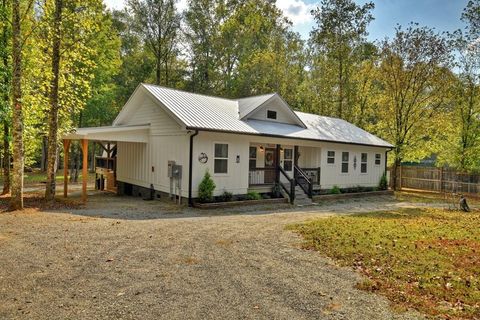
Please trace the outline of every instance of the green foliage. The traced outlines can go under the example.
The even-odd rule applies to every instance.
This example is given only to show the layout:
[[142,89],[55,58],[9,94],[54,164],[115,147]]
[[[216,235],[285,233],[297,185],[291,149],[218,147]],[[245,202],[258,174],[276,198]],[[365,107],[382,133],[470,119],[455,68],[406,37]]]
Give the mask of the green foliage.
[[200,202],[204,203],[213,201],[213,193],[216,187],[216,186],[208,171],[206,171],[204,176],[199,186],[198,197]]
[[246,198],[248,200],[258,200],[262,199],[262,197],[259,193],[254,191],[251,191],[247,193]]
[[364,289],[380,292],[397,304],[410,308],[414,308],[435,318],[441,315],[446,318],[473,319],[478,313],[478,302],[480,298],[478,271],[478,259],[480,259],[480,231],[478,227],[480,216],[478,211],[469,214],[426,208],[411,208],[394,211],[365,213],[346,217],[336,217],[314,221],[289,227],[304,236],[305,247],[314,249],[338,261],[342,265],[353,267],[368,277],[368,281],[359,286]]
[[388,188],[388,184],[386,174],[384,173],[381,177],[379,182],[378,189],[381,190],[387,190]]
[[341,191],[339,187],[335,185],[329,190],[329,194],[341,194]]
[[222,194],[221,197],[222,201],[227,202],[229,202],[233,200],[233,195],[232,193],[225,190]]

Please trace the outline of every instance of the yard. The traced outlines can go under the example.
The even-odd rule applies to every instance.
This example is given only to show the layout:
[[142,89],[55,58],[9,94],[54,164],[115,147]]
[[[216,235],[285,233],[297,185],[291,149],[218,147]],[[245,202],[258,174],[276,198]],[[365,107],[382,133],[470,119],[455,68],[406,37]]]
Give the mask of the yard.
[[[449,215],[426,210],[425,203],[408,201],[408,196],[399,201],[389,196],[328,202],[315,207],[297,208],[285,206],[205,210],[182,208],[159,201],[145,201],[139,198],[121,197],[99,192],[92,192],[86,207],[74,200],[51,207],[39,205],[39,201],[32,193],[26,201],[29,208],[24,212],[0,213],[0,319],[62,319],[71,318],[94,319],[299,319],[423,319],[422,315],[415,310],[395,307],[384,295],[406,307],[411,306],[428,313],[432,310],[410,302],[418,298],[413,288],[404,289],[406,301],[399,301],[397,295],[402,278],[391,284],[379,276],[384,273],[396,271],[383,248],[404,246],[405,238],[372,238],[372,252],[362,251],[369,245],[366,236],[361,237],[361,226],[377,237],[384,235],[374,226],[392,222],[390,232],[408,227],[421,236],[422,232],[406,224],[417,220],[423,229],[451,221],[455,239],[466,239],[459,245],[478,243],[478,234],[473,225],[478,225],[478,213],[467,218],[459,214]],[[478,259],[476,269],[477,279],[465,277],[475,269],[474,260],[462,259],[463,263],[442,283],[445,287],[430,292],[450,296],[449,290],[463,294],[462,306],[472,305],[470,309],[455,310],[455,314],[474,319],[472,299],[479,298],[473,290],[478,284]],[[423,240],[416,242],[419,252],[432,252],[431,258],[435,261],[430,268],[432,277],[444,275],[432,267],[436,262],[443,271],[449,262],[438,248],[447,238],[449,228],[425,232]],[[329,237],[317,239],[323,242],[323,254],[301,249],[314,243],[307,236],[322,229]],[[471,292],[456,279],[458,270],[466,271],[459,276],[470,280]],[[362,252],[364,258],[371,257],[377,262],[364,261],[357,257],[354,271],[351,267],[356,252]],[[464,256],[469,255],[447,241],[449,252]],[[287,230],[293,226],[307,237],[308,245],[297,233]],[[349,229],[346,224],[363,221],[358,227]],[[344,243],[335,248],[334,236]],[[426,291],[433,286],[422,284]],[[417,253],[410,260],[419,258]],[[430,206],[439,205],[431,201]]]
[[288,228],[303,235],[305,242],[303,247],[314,249],[338,261],[340,265],[352,267],[368,277],[358,287],[385,295],[399,307],[412,307],[426,314],[451,319],[480,319],[480,212],[464,213],[428,208],[404,208],[402,209],[365,213],[355,215],[316,220],[308,223],[293,225]]

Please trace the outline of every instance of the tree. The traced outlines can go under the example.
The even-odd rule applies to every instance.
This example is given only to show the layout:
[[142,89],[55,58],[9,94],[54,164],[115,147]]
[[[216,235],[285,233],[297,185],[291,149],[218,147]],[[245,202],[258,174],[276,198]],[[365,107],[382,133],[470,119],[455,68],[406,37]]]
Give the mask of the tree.
[[176,51],[176,43],[178,39],[181,18],[175,8],[175,0],[128,0],[127,4],[133,15],[135,24],[135,30],[141,37],[145,46],[155,57],[155,83],[159,84],[163,83],[167,85],[169,84],[172,59],[175,55]]
[[58,131],[59,96],[59,85],[61,49],[61,39],[62,35],[61,30],[63,4],[63,0],[55,0],[55,8],[53,20],[52,60],[52,76],[50,90],[50,107],[48,121],[48,125],[49,129],[48,133],[47,164],[47,178],[45,196],[45,200],[54,200],[56,182],[55,184],[57,154],[58,150],[58,137],[57,139]]
[[386,39],[382,44],[381,53],[381,62],[379,70],[379,78],[381,89],[377,111],[378,121],[375,125],[375,131],[381,136],[392,142],[394,146],[393,154],[394,160],[393,181],[396,181],[396,170],[403,160],[418,160],[430,155],[437,142],[437,135],[442,133],[442,122],[447,120],[439,116],[445,109],[449,81],[452,75],[448,69],[449,57],[448,46],[446,40],[431,29],[413,24],[404,30],[399,26],[396,30],[395,37],[391,40]]
[[[0,70],[0,91],[3,93],[0,102],[0,125],[3,126],[3,181],[4,179],[2,194],[6,194],[10,192],[10,125],[11,121],[10,112],[10,96],[11,74],[11,68],[9,56],[10,54],[10,32],[11,34],[10,26],[7,19],[2,19],[1,25],[0,46],[0,57],[1,61]],[[6,0],[2,0],[0,4],[0,16],[5,17],[9,16],[9,5]]]
[[451,118],[455,124],[452,129],[453,133],[449,138],[445,140],[443,152],[439,156],[439,162],[448,164],[456,167],[462,170],[472,171],[476,171],[480,170],[480,161],[478,157],[480,149],[480,44],[478,40],[480,35],[480,1],[469,1],[462,15],[462,21],[468,26],[463,30],[458,30],[450,35],[453,52],[455,57],[454,64],[457,75],[452,81],[452,105]]
[[11,198],[9,206],[9,210],[19,210],[23,209],[23,176],[24,166],[23,133],[23,119],[22,96],[22,41],[23,41],[21,25],[21,15],[20,0],[12,0],[12,55],[13,67],[12,84],[13,110],[12,125],[13,147],[13,165],[11,193]]
[[[333,115],[350,121],[353,115],[352,108],[355,93],[355,87],[351,76],[356,72],[355,68],[361,59],[360,50],[356,50],[366,41],[368,24],[374,19],[371,13],[374,7],[373,2],[368,2],[361,6],[356,4],[353,0],[322,0],[321,5],[312,12],[316,25],[310,35],[309,43],[312,47],[312,69],[314,74],[319,74],[312,80],[324,88],[316,91],[323,95],[321,104],[327,104],[331,106],[321,106],[322,111],[328,109]],[[337,107],[332,109],[333,104]]]

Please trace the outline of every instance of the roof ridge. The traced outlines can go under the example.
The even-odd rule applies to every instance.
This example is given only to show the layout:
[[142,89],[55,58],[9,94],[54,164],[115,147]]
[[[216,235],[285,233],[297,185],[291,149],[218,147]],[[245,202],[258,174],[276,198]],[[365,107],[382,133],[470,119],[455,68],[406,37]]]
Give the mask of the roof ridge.
[[140,83],[145,86],[149,86],[161,88],[169,90],[176,91],[193,95],[201,96],[205,97],[212,98],[227,100],[234,102],[236,102],[239,100],[237,99],[225,98],[225,97],[210,95],[199,93],[186,91],[181,89],[168,87],[160,85],[145,83]]

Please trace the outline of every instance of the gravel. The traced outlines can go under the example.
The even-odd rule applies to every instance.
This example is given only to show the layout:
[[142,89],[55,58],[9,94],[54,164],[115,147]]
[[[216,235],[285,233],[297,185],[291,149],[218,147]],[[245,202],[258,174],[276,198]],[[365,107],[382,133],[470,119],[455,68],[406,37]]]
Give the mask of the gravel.
[[161,202],[122,197],[99,193],[92,196],[87,207],[82,209],[42,212],[31,209],[21,213],[0,213],[0,319],[353,319],[422,319],[416,312],[396,313],[384,297],[356,289],[355,284],[362,280],[361,276],[349,269],[336,266],[334,262],[315,252],[300,249],[301,238],[284,228],[286,224],[331,215],[410,205],[394,202],[391,198],[365,199],[305,208],[280,207],[276,210],[266,207],[260,207],[210,211],[182,208]]

